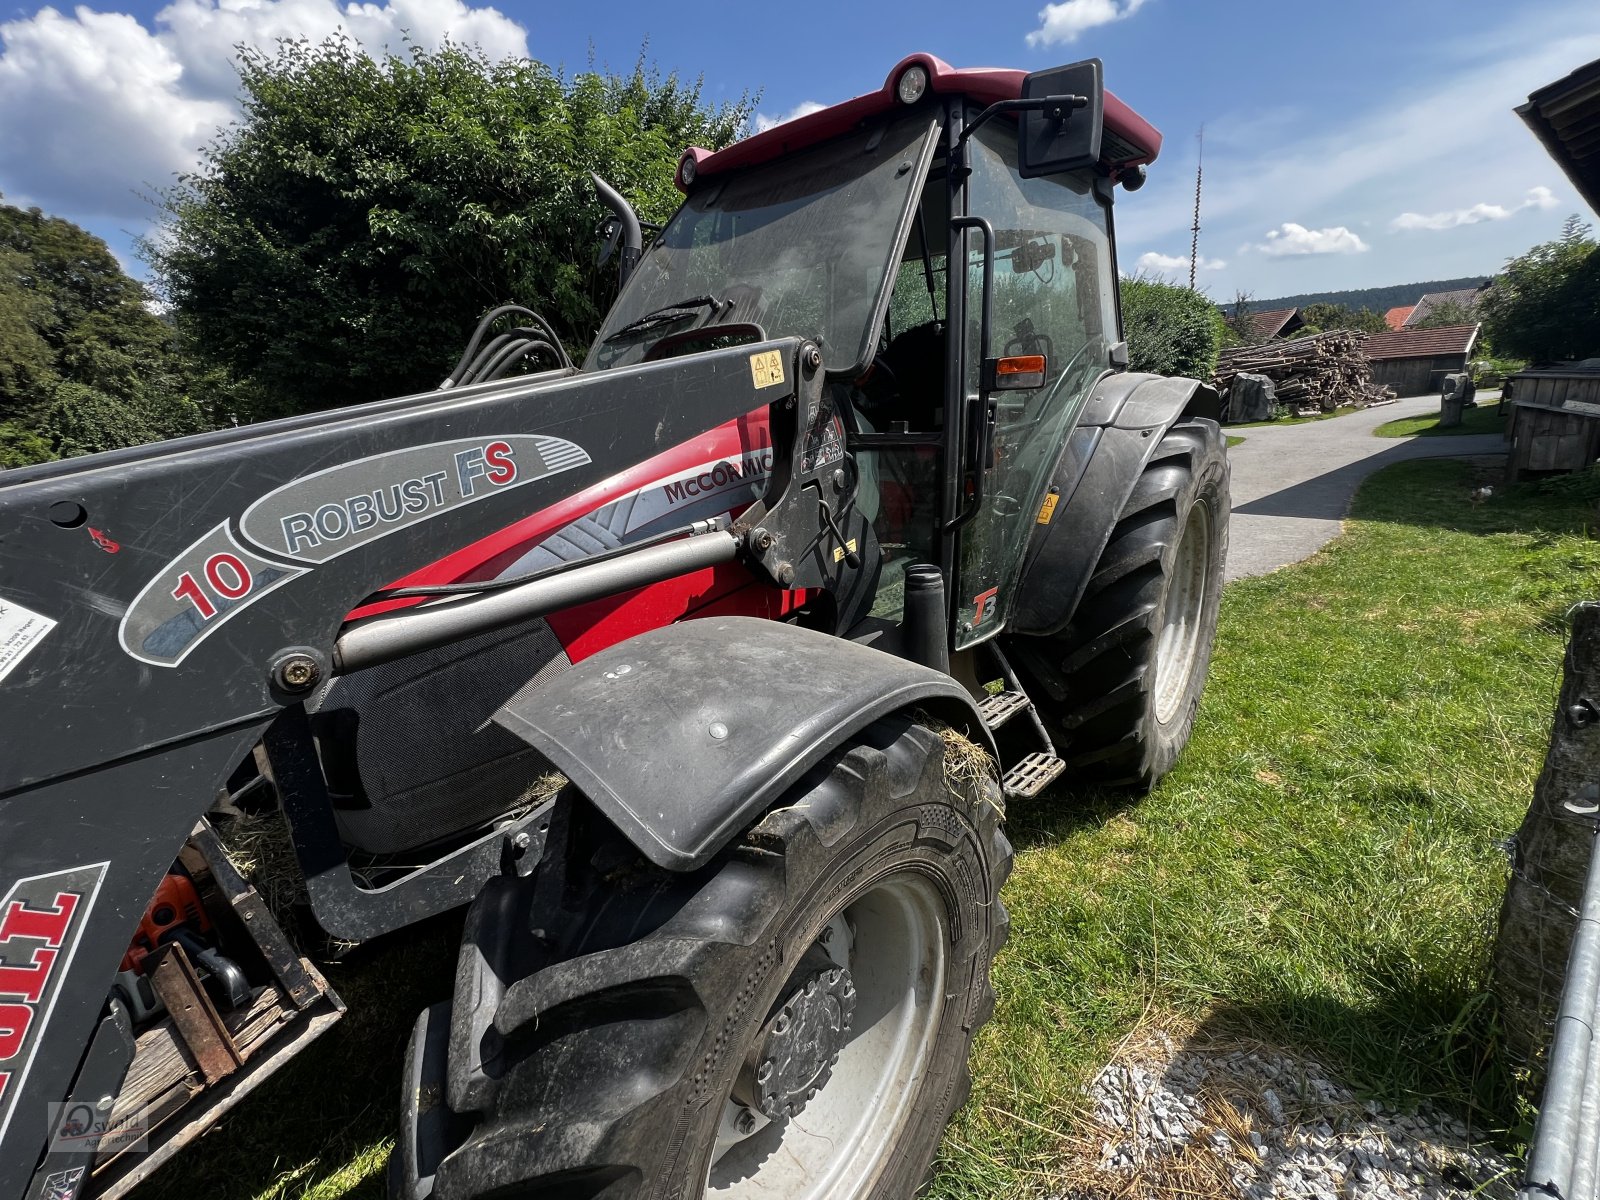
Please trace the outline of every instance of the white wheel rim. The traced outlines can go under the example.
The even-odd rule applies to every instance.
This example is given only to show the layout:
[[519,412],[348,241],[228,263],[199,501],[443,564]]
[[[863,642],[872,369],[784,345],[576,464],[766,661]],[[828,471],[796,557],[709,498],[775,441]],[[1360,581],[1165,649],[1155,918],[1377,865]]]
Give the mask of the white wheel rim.
[[927,877],[904,870],[882,881],[843,908],[843,916],[854,934],[849,966],[857,997],[851,1032],[827,1083],[796,1117],[785,1123],[767,1124],[723,1150],[710,1167],[706,1195],[730,1199],[815,1200],[863,1196],[888,1164],[890,1148],[901,1141],[938,1031],[947,970],[947,919],[941,895]]
[[1188,693],[1201,648],[1201,633],[1209,564],[1211,522],[1209,510],[1202,502],[1192,505],[1173,560],[1156,649],[1154,711],[1159,724],[1169,724],[1177,715]]

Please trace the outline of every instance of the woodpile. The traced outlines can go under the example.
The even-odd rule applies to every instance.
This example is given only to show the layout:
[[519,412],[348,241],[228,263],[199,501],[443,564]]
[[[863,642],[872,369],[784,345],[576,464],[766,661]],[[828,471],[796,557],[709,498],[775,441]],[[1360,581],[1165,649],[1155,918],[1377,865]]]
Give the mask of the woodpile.
[[1224,393],[1236,375],[1247,373],[1265,375],[1273,381],[1278,401],[1295,413],[1330,412],[1340,407],[1365,407],[1394,398],[1391,389],[1372,384],[1370,366],[1362,351],[1366,335],[1348,330],[1333,330],[1293,340],[1230,348],[1221,352],[1214,383]]

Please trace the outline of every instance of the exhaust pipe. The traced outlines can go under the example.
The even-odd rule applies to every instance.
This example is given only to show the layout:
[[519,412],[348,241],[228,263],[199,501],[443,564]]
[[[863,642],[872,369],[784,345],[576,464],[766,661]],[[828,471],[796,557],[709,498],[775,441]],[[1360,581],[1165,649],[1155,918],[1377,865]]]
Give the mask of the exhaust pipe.
[[618,230],[597,260],[597,265],[603,264],[615,249],[619,255],[619,288],[625,285],[642,254],[642,229],[636,213],[623,196],[597,174],[591,173],[598,197],[615,215],[619,223]]

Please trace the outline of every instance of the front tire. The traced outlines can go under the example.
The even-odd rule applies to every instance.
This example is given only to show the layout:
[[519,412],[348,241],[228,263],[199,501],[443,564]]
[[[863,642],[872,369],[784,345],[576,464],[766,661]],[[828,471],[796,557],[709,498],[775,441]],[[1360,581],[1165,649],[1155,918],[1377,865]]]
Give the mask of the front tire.
[[[669,874],[640,859],[580,798],[565,796],[567,826],[532,880],[494,880],[469,913],[454,1006],[448,1076],[449,1107],[477,1124],[437,1167],[433,1194],[441,1200],[503,1194],[578,1197],[910,1197],[924,1178],[949,1115],[966,1098],[971,1037],[993,1012],[989,967],[1009,928],[998,893],[1011,865],[992,765],[950,761],[942,734],[904,716],[874,724],[818,767],[748,834],[698,873]],[[493,977],[479,969],[483,955],[502,963]]]
[[1211,658],[1226,560],[1230,499],[1225,440],[1217,423],[1196,418],[1171,426],[1146,464],[1125,505],[1069,623],[1055,636],[1010,638],[1006,649],[1061,753],[1082,782],[1146,791],[1174,765],[1191,732]]

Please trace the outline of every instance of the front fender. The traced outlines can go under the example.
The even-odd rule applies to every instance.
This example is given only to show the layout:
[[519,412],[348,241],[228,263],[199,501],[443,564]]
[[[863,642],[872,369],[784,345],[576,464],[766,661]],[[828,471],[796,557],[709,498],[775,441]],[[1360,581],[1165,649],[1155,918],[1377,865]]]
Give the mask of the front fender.
[[792,625],[745,617],[716,617],[662,627],[606,649],[547,682],[534,681],[498,711],[493,720],[540,751],[651,861],[668,870],[687,871],[700,867],[769,808],[812,767],[856,732],[896,710],[920,707],[993,750],[993,742],[966,690],[949,676],[884,652]]
[[1034,523],[1010,627],[1014,633],[1048,636],[1058,633],[1070,620],[1140,474],[1167,430],[1182,418],[1196,417],[1220,420],[1221,402],[1215,389],[1198,380],[1132,373],[1103,376],[1093,391],[1055,469],[1050,490],[1058,498],[1047,524]]

